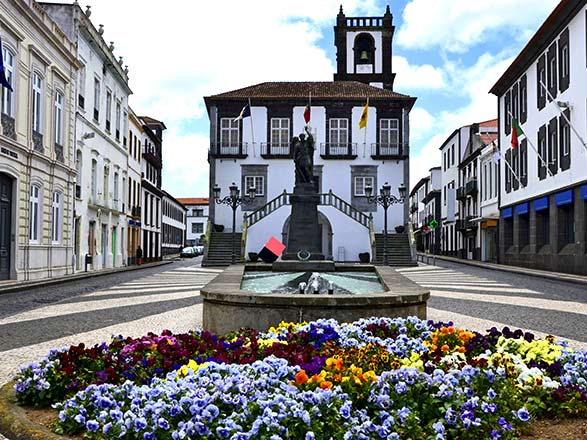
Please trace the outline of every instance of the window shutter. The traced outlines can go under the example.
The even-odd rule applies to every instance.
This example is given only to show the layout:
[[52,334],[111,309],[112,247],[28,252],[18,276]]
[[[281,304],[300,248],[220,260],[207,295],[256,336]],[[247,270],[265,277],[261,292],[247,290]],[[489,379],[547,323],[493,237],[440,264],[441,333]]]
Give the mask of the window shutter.
[[[543,109],[546,103],[545,96],[545,90],[542,94],[542,86],[540,82],[540,75],[542,71],[546,72],[546,64],[545,55],[542,55],[539,59],[537,65],[536,79],[537,89],[537,106],[539,110]],[[547,82],[546,75],[544,76],[544,81]]]
[[553,175],[557,173],[558,169],[558,145],[550,145],[554,138],[554,142],[558,143],[558,122],[556,117],[549,122],[548,131],[548,144],[549,152],[554,152],[553,157],[549,157],[548,161],[548,165],[550,170]]
[[[547,54],[547,84],[549,95],[548,100],[556,98],[558,90],[557,75],[557,70],[556,66],[558,66],[557,62],[557,45],[555,41],[549,48]],[[555,68],[553,70],[552,65],[554,61]]]
[[512,154],[511,159],[511,165],[514,172],[517,176],[513,175],[512,176],[512,186],[514,191],[518,189],[519,189],[519,184],[520,184],[519,180],[517,180],[521,178],[520,174],[519,157],[519,148],[518,148],[510,150]]
[[505,133],[506,135],[510,135],[511,131],[511,117],[509,113],[512,112],[511,99],[511,92],[512,91],[508,90],[505,96],[505,110],[504,114],[505,122]]
[[[559,63],[558,61],[559,69],[559,89],[561,93],[568,89],[570,82],[570,52],[569,31],[567,27],[560,35],[558,47],[559,47]],[[566,65],[566,72],[563,71],[563,65]],[[562,52],[566,46],[566,53]]]
[[[540,127],[538,134],[538,151],[544,160],[546,160],[546,151],[541,146],[543,145],[547,147],[546,138],[546,124]],[[539,157],[537,157],[538,171],[538,176],[540,180],[544,179],[546,176],[546,168],[543,164]]]
[[506,164],[506,168],[505,173],[506,173],[505,186],[506,193],[510,193],[512,188],[511,184],[512,178],[512,174],[510,169],[511,165],[511,149],[506,150],[506,155],[505,157],[506,163],[510,165],[509,168]]
[[528,156],[527,143],[527,139],[523,139],[520,144],[520,177],[523,187],[527,187],[528,175]]
[[525,123],[527,120],[527,76],[523,75],[520,80],[520,115],[519,119],[521,124]]
[[[567,109],[563,112],[567,119],[563,116],[559,117],[559,148],[560,166],[563,171],[570,169],[571,159],[571,141],[572,137],[570,134],[570,127],[567,121],[568,119],[570,122],[570,109]],[[569,132],[569,136],[565,140],[565,128],[568,128]],[[565,155],[564,148],[564,142],[568,143],[567,148],[567,152]]]

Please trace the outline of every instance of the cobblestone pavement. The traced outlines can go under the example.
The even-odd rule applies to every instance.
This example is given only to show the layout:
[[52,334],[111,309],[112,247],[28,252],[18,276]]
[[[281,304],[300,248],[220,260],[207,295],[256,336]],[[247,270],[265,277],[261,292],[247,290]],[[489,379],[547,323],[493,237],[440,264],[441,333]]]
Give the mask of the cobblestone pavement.
[[485,270],[481,268],[441,261],[437,261],[436,266],[421,264],[415,268],[400,269],[400,272],[422,286],[431,289],[431,297],[428,303],[428,317],[435,320],[454,321],[456,325],[482,331],[495,326],[499,328],[505,325],[530,331],[538,335],[551,334],[568,340],[571,346],[587,349],[587,291],[586,286],[499,271]]
[[[52,348],[81,343],[91,344],[107,341],[115,334],[140,336],[150,331],[159,332],[167,328],[176,332],[182,332],[201,324],[202,313],[199,289],[214,277],[220,270],[199,267],[200,259],[179,261],[164,266],[78,281],[44,289],[39,289],[0,296],[0,384],[7,383],[20,366],[41,358]],[[424,287],[430,288],[431,296],[428,306],[428,317],[435,320],[454,321],[456,325],[480,331],[496,326],[508,326],[528,330],[538,335],[552,334],[567,339],[573,347],[587,349],[587,289],[583,286],[445,262],[437,262],[436,266],[422,264],[414,268],[399,269],[403,274]]]

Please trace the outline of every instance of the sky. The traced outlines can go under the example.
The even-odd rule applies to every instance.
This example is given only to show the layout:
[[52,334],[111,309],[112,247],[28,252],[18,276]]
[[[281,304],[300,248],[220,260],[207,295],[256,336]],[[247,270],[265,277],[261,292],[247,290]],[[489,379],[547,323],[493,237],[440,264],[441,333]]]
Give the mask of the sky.
[[411,114],[411,140],[410,182],[412,186],[434,166],[440,166],[440,145],[453,130],[464,125],[496,118],[496,98],[488,92],[557,4],[558,0],[251,0],[166,0],[81,0],[80,6],[91,5],[91,19],[95,26],[103,23],[105,41],[114,41],[116,57],[122,56],[129,68],[130,86],[133,92],[129,102],[136,113],[164,121],[167,127],[163,143],[163,188],[175,197],[204,197],[208,195],[208,173],[209,123],[203,97],[267,81],[332,81],[335,70],[334,24],[341,2],[346,16],[382,16],[388,3],[394,18],[395,28],[392,67],[396,75],[394,91],[418,97]]

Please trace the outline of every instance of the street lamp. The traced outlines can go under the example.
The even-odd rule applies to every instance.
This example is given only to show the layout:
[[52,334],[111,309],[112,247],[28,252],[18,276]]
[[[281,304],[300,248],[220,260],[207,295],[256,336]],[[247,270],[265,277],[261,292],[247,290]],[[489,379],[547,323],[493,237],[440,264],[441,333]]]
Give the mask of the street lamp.
[[379,195],[372,196],[373,189],[370,185],[364,188],[368,203],[373,204],[378,204],[382,206],[384,210],[384,264],[388,266],[387,243],[387,211],[389,207],[395,204],[404,203],[407,190],[403,183],[398,187],[399,198],[391,194],[391,186],[387,181],[381,188]]
[[216,183],[213,188],[213,195],[214,199],[217,204],[224,204],[230,206],[232,210],[232,248],[231,265],[236,263],[235,231],[236,215],[236,209],[241,205],[246,205],[251,203],[254,201],[256,194],[256,188],[252,185],[248,190],[248,196],[240,196],[240,191],[237,185],[233,182],[229,187],[229,194],[223,198],[220,197],[221,193],[221,189]]

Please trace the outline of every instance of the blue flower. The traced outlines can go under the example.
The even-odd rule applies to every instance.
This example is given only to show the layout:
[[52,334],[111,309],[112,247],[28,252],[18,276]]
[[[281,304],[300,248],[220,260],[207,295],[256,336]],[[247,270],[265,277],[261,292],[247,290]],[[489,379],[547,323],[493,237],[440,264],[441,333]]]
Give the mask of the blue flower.
[[519,420],[523,422],[525,422],[529,420],[530,419],[530,415],[524,406],[518,410],[518,411],[514,413]]
[[86,426],[86,429],[92,432],[96,432],[99,428],[99,425],[97,421],[95,420],[88,420],[85,426]]

